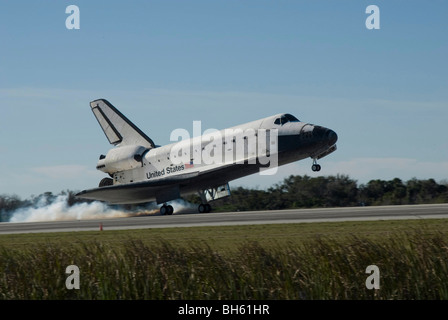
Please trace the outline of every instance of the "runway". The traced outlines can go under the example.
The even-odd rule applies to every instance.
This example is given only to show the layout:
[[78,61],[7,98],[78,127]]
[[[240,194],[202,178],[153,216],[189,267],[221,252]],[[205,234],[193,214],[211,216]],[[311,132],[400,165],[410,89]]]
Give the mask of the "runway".
[[448,218],[448,204],[434,204],[432,205],[375,206],[368,207],[328,208],[261,211],[233,212],[200,214],[196,213],[182,213],[169,216],[154,215],[107,219],[60,221],[9,223],[0,223],[0,234],[33,233],[55,232],[98,231],[101,225],[103,230],[114,230],[182,227],[217,226],[288,223],[301,223],[324,222],[349,221],[387,220],[406,219]]

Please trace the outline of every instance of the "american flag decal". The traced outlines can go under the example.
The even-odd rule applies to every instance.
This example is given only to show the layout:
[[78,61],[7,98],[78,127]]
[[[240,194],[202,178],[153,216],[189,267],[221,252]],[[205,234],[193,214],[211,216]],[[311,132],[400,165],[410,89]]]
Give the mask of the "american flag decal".
[[193,168],[194,167],[193,160],[189,160],[191,161],[188,163],[186,163],[184,164],[186,169],[191,168]]

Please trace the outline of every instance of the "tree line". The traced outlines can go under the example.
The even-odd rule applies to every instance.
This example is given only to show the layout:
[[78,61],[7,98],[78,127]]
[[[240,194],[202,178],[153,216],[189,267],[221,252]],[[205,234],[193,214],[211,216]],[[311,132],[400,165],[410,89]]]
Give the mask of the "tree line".
[[[281,209],[330,207],[363,206],[442,203],[448,203],[448,181],[437,183],[434,179],[420,180],[415,178],[404,182],[398,178],[391,180],[372,180],[365,184],[358,185],[357,181],[346,175],[327,176],[315,177],[295,175],[291,175],[279,183],[265,190],[238,187],[230,191],[233,196],[217,200],[213,205],[214,211],[276,210]],[[8,221],[14,211],[21,208],[34,207],[41,207],[53,203],[58,196],[63,196],[69,207],[78,203],[93,202],[89,200],[75,198],[76,191],[65,190],[56,195],[49,192],[23,200],[15,195],[0,195],[0,221]],[[194,203],[200,203],[200,196],[189,196],[185,200]],[[124,205],[125,209],[130,207]]]
[[223,211],[271,210],[301,208],[334,207],[359,206],[390,205],[448,203],[448,181],[437,183],[434,179],[420,180],[415,178],[404,182],[398,178],[391,180],[372,180],[365,184],[358,185],[357,181],[350,178],[346,175],[327,176],[317,177],[291,175],[282,182],[271,187],[266,190],[248,189],[240,187],[232,190],[232,196],[218,201],[214,206],[217,210]]

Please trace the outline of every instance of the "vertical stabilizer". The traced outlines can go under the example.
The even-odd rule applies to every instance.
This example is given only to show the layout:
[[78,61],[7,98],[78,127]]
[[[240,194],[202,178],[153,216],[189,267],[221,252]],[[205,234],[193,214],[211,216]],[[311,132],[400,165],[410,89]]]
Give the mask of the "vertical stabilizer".
[[138,128],[110,103],[104,99],[98,99],[90,103],[90,105],[94,114],[105,134],[110,143],[110,144],[123,146],[128,145],[139,145],[148,148],[154,148],[155,145],[151,139]]

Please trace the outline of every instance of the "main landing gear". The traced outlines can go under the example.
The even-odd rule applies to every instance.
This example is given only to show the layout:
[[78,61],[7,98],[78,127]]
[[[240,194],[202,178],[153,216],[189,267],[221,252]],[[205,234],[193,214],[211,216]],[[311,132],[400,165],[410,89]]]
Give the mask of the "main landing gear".
[[160,214],[163,215],[172,215],[174,211],[173,207],[170,205],[168,205],[164,204],[160,209]]
[[[168,205],[164,204],[160,209],[160,214],[163,215],[172,215],[174,211],[173,207],[170,205]],[[211,212],[212,209],[210,204],[206,203],[207,204],[200,204],[198,207],[198,212],[201,213],[207,213]]]
[[198,212],[201,213],[207,213],[211,212],[211,205],[207,203],[205,204],[200,204],[198,207]]
[[317,172],[321,170],[321,167],[318,163],[317,165],[317,160],[315,159],[313,159],[312,171]]

